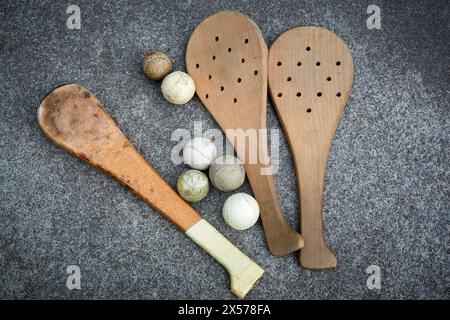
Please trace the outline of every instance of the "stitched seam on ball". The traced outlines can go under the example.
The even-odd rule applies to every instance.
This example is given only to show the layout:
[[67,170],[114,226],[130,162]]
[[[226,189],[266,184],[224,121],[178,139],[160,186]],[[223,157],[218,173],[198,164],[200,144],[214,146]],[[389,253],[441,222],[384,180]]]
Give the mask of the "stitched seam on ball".
[[[224,179],[221,179],[222,185],[221,184],[222,189],[224,189],[223,191],[227,192],[232,190],[235,189],[236,189],[235,184],[235,182],[231,188],[229,185],[229,179],[228,182],[225,182],[225,180],[229,178],[230,175],[227,175],[228,176]],[[214,176],[221,175],[225,175],[225,174],[220,173],[226,169],[224,167],[220,167],[222,168],[218,168],[214,173]],[[226,188],[222,186],[224,185],[222,184],[226,184],[227,186]],[[244,178],[245,180],[245,175]],[[216,179],[215,177],[214,179]],[[217,184],[217,181],[216,182]],[[242,186],[242,183],[241,184]]]
[[255,215],[257,212],[257,210],[256,209],[248,199],[247,197],[244,197],[244,199],[248,204],[254,211]]
[[198,152],[205,160],[210,161],[210,158],[208,157],[207,156],[205,153],[203,153],[201,149],[199,149],[193,145],[191,145],[190,148],[193,149],[193,150]]
[[169,62],[166,58],[160,57],[152,57],[147,60],[145,61],[147,61],[146,64],[147,65],[153,62],[157,62],[159,60],[167,62],[171,63],[170,62],[170,60]]
[[[191,181],[185,180],[184,182],[190,189],[194,189],[196,186],[196,185],[193,181],[191,184]],[[204,186],[201,186],[202,189]],[[196,179],[199,180],[201,179]]]

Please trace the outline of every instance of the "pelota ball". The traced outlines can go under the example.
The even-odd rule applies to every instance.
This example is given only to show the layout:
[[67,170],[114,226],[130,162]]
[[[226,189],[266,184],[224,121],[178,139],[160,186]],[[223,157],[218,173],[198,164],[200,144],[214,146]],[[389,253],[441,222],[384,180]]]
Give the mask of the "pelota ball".
[[245,170],[243,165],[241,161],[237,158],[232,155],[222,155],[215,159],[212,163],[209,169],[209,177],[214,187],[222,191],[228,192],[233,191],[239,188],[243,183],[245,179]]
[[193,79],[187,74],[183,72],[179,71],[174,71],[166,76],[163,81],[161,87],[162,92],[165,98],[170,102],[174,104],[181,105],[186,103],[191,100],[195,92],[195,84]]
[[182,198],[189,202],[197,202],[201,200],[208,194],[209,188],[209,184],[208,177],[203,173],[197,170],[187,170],[180,175],[177,181],[177,188],[178,192]]
[[244,230],[249,228],[255,224],[259,217],[260,210],[257,201],[251,196],[245,193],[237,193],[230,196],[225,202],[222,211],[224,219],[228,225],[235,229],[240,230]]
[[214,144],[208,139],[201,137],[195,137],[187,142],[183,149],[183,162],[188,165],[192,168],[199,170],[204,170],[208,168],[216,156],[217,154],[217,150]]
[[170,58],[164,53],[157,51],[149,51],[143,59],[141,64],[143,71],[149,79],[157,81],[163,79],[166,75],[170,73],[172,69],[172,62]]

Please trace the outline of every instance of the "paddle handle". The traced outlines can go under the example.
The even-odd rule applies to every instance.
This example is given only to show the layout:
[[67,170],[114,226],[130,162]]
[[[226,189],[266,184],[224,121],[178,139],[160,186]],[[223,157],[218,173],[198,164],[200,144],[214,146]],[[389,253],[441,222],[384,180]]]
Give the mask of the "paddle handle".
[[245,140],[227,136],[235,148],[238,155],[245,165],[245,170],[255,196],[260,208],[260,214],[268,246],[270,252],[274,255],[285,255],[300,250],[304,245],[302,236],[288,225],[282,212],[278,194],[276,190],[272,167],[268,153],[267,136],[267,130],[257,130],[256,143],[246,143]]
[[[294,146],[297,152],[292,152],[296,155],[300,155],[300,159],[294,157],[294,163],[297,175],[300,205],[299,219],[300,229],[305,241],[304,248],[300,251],[299,262],[302,267],[309,269],[324,269],[335,268],[337,264],[336,256],[327,245],[324,238],[323,215],[323,205],[324,183],[328,158],[327,147],[312,143],[306,147],[300,148],[299,145]],[[324,150],[319,149],[324,147]]]
[[231,286],[231,290],[238,298],[243,298],[259,280],[265,271],[243,253],[230,242],[211,225],[206,220],[202,220],[186,231],[186,234],[195,242],[219,262],[230,274]]

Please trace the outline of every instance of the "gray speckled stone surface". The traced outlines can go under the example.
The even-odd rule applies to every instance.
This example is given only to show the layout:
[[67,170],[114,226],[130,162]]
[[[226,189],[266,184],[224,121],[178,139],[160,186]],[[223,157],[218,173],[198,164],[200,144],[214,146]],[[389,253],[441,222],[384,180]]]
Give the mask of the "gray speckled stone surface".
[[[0,160],[0,298],[60,298],[231,299],[228,275],[216,262],[154,211],[112,180],[53,145],[41,132],[36,122],[36,110],[42,98],[56,86],[76,82],[87,86],[102,102],[137,148],[173,187],[185,166],[171,164],[170,153],[176,142],[170,139],[174,128],[193,129],[193,120],[202,120],[205,128],[218,128],[196,97],[184,107],[175,107],[164,100],[157,83],[148,81],[140,69],[140,60],[149,49],[165,50],[174,60],[176,69],[184,70],[184,53],[191,32],[203,19],[220,10],[233,9],[248,14],[260,27],[269,46],[284,30],[301,25],[321,25],[337,32],[347,43],[353,53],[356,71],[353,88],[331,151],[326,182],[324,206],[326,238],[338,257],[338,269],[320,272],[304,270],[297,265],[297,256],[273,257],[268,254],[260,223],[246,232],[235,232],[224,223],[219,211],[228,194],[213,190],[207,198],[195,207],[228,238],[266,269],[266,275],[249,295],[248,299],[370,298],[449,298],[449,191],[450,175],[449,12],[448,1],[210,1],[204,0],[180,1],[11,1],[0,3],[0,81],[1,85]],[[298,205],[294,173],[286,142],[281,136],[280,158],[282,166],[276,176],[277,186],[289,224],[296,226]],[[81,7],[82,30],[66,29],[66,8],[70,2]],[[382,8],[382,30],[366,29],[367,5],[374,3]],[[80,266],[82,274],[81,290],[66,289],[66,267],[72,264]],[[368,290],[366,268],[373,264],[380,266],[382,273],[382,290]],[[268,128],[279,128],[279,122],[270,106]],[[238,191],[252,192],[247,182]]]

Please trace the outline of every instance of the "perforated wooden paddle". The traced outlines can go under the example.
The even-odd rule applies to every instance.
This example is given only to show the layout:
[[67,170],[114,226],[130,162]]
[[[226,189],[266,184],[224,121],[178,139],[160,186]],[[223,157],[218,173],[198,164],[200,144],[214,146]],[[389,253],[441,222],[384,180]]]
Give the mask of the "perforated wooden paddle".
[[131,144],[117,126],[97,99],[85,88],[79,85],[73,84],[57,88],[43,100],[38,110],[38,119],[40,127],[53,142],[74,155],[110,175],[123,185],[127,187],[149,205],[158,211],[216,259],[229,271],[231,279],[231,291],[242,299],[263,274],[263,270],[255,263],[234,246],[182,199],[177,194],[158,174]]
[[[287,225],[282,213],[272,174],[269,167],[267,147],[267,132],[261,129],[266,129],[267,77],[267,48],[261,33],[257,26],[250,18],[237,12],[220,12],[204,20],[194,31],[187,46],[186,63],[188,71],[195,81],[197,94],[201,101],[217,122],[235,148],[238,155],[244,163],[247,175],[261,210],[261,217],[269,249],[272,254],[277,255],[285,254],[298,250],[303,247],[303,240],[301,236]],[[245,139],[241,139],[243,131],[254,138],[256,143],[245,143]],[[254,154],[259,155],[257,160],[251,158]]]
[[323,237],[323,219],[322,215],[324,179],[328,160],[328,154],[340,116],[347,102],[353,79],[353,63],[351,54],[345,43],[334,33],[320,27],[299,27],[288,31],[281,35],[270,48],[268,61],[269,87],[272,100],[286,134],[293,155],[298,181],[299,197],[301,201],[300,225],[305,244],[300,254],[300,263],[304,268],[319,269],[336,267],[336,257],[326,244]]

